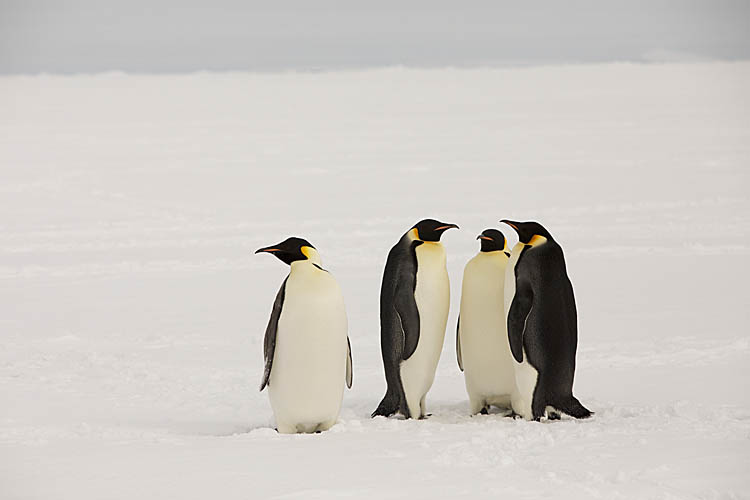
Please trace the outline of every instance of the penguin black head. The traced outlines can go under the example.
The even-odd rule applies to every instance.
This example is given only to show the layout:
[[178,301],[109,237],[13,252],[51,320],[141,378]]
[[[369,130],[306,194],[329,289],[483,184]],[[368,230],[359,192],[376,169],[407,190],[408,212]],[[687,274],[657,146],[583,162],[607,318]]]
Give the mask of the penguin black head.
[[548,240],[552,240],[553,239],[549,232],[540,224],[534,221],[520,222],[504,219],[500,221],[512,227],[517,233],[519,238],[519,242],[523,244],[531,244],[534,236],[540,236]]
[[296,261],[307,260],[313,260],[318,264],[317,250],[307,240],[296,237],[291,237],[283,241],[283,242],[256,250],[256,254],[264,252],[271,253],[285,263],[289,265]]
[[501,231],[494,229],[486,229],[476,238],[481,241],[481,251],[484,252],[503,251],[506,247],[506,239]]
[[433,219],[424,219],[413,226],[411,230],[416,232],[415,237],[421,241],[432,242],[438,242],[446,229],[454,228],[458,229],[458,225],[441,222]]

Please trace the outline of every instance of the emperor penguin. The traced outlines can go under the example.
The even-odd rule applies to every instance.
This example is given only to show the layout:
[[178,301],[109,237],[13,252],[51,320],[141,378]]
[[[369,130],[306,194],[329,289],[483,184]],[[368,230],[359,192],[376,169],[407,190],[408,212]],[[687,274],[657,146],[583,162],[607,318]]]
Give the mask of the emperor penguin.
[[449,309],[449,280],[446,265],[446,252],[439,240],[445,231],[459,226],[430,219],[426,219],[419,222],[406,232],[388,254],[384,272],[380,298],[381,348],[387,385],[386,395],[371,416],[390,416],[397,412],[408,418],[424,418],[426,414],[425,403],[426,395],[432,385],[443,344]]
[[476,238],[481,241],[480,252],[466,264],[463,277],[459,319],[457,324],[456,349],[459,368],[464,372],[466,389],[469,396],[471,414],[487,413],[491,405],[511,411],[511,398],[515,385],[514,362],[509,344],[504,312],[504,284],[506,268],[510,255],[503,233],[495,229],[486,229]]
[[505,310],[510,348],[515,361],[515,390],[511,398],[513,411],[527,420],[538,420],[546,414],[550,419],[559,419],[561,412],[576,418],[586,418],[593,414],[574,397],[572,392],[577,344],[577,313],[572,285],[568,276],[562,248],[539,222],[521,222],[501,220],[517,232],[519,240],[511,252],[505,283]]
[[264,353],[265,367],[260,389],[268,388],[278,433],[309,433],[327,430],[337,422],[342,402],[344,386],[352,387],[352,364],[351,349],[347,332],[347,320],[342,292],[337,282],[331,274],[323,269],[318,251],[305,239],[291,237],[278,244],[258,249],[255,253],[270,253],[291,267],[276,296],[264,338]]

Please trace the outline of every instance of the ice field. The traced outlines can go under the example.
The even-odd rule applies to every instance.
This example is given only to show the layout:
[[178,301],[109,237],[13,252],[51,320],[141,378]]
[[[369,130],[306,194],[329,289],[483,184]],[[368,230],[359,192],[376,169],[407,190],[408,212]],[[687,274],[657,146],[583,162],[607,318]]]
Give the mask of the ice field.
[[[750,497],[750,84],[750,63],[697,63],[689,64],[616,64],[495,69],[385,69],[318,73],[147,75],[14,76],[0,78],[0,495],[2,499],[271,498],[634,498],[732,500]],[[579,308],[579,351],[574,393],[596,416],[586,421],[526,422],[495,415],[468,417],[468,400],[453,348],[463,266],[477,251],[476,235],[502,218],[542,221],[564,249]],[[289,268],[272,257],[251,252],[295,234],[311,240],[345,292],[354,364],[354,388],[345,392],[340,422],[323,435],[277,435],[267,393],[260,393],[263,335],[275,294]],[[387,251],[414,222],[430,216],[462,226],[444,235],[452,292],[446,343],[426,408],[434,415],[423,422],[369,417],[386,390],[379,348],[378,296]]]

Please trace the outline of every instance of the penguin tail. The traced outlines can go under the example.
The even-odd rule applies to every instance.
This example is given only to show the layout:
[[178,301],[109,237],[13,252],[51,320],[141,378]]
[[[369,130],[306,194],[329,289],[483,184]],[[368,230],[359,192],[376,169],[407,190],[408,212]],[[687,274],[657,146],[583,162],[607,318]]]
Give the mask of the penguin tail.
[[594,414],[580,403],[578,399],[571,395],[570,397],[562,401],[561,404],[556,405],[559,410],[568,415],[575,418],[580,419],[588,418]]
[[398,411],[400,404],[400,399],[397,393],[388,390],[386,394],[375,411],[371,415],[372,418],[379,416],[389,417]]

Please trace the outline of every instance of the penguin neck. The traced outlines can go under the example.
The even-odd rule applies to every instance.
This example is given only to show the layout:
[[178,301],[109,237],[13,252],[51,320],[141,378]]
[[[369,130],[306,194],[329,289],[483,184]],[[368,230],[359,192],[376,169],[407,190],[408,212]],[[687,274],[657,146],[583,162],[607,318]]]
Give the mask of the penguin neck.
[[492,259],[502,257],[507,259],[510,255],[506,248],[502,250],[480,251],[477,255],[477,257],[482,258]]
[[304,260],[299,260],[292,262],[290,266],[292,270],[296,268],[305,267],[315,265],[322,269],[322,261],[319,254],[315,248],[311,247],[304,247],[303,254],[308,258]]
[[515,257],[517,258],[526,245],[524,243],[518,242],[513,246],[513,247],[511,251],[511,258]]

